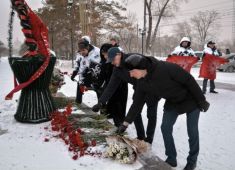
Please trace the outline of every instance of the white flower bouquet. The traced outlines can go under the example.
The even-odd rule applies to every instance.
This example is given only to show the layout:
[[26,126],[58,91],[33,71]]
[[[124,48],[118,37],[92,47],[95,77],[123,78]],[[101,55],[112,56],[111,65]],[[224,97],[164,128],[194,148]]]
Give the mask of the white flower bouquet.
[[113,136],[106,138],[106,139],[108,146],[106,151],[104,154],[105,157],[107,158],[111,158],[120,162],[120,163],[127,164],[131,164],[135,162],[137,158],[137,151],[136,147],[129,142],[130,140],[127,138],[119,136]]

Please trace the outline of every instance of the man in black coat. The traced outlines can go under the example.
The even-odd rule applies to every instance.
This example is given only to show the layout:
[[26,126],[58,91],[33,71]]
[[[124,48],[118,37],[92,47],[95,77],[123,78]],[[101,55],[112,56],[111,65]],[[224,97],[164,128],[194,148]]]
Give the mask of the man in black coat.
[[[101,109],[101,113],[102,115],[102,110],[105,110],[103,114],[108,114],[108,118],[113,118],[114,124],[117,127],[121,125],[124,120],[126,112],[126,106],[128,94],[128,86],[127,82],[123,81],[122,80],[114,93],[110,98],[105,106]],[[108,54],[108,50],[113,47],[112,44],[111,44],[106,43],[101,46],[100,50],[101,62],[101,72],[98,78],[102,85],[100,86],[99,90],[100,92],[99,97],[100,97],[107,86],[110,80],[113,70],[113,66],[111,63],[107,63]]]
[[[109,82],[106,88],[99,99],[98,104],[97,103],[94,107],[93,105],[93,111],[98,112],[102,105],[106,104],[107,102],[112,96],[122,81],[124,81],[134,85],[134,90],[137,81],[133,78],[130,77],[129,70],[124,67],[124,60],[128,58],[132,54],[125,54],[117,47],[112,47],[108,52],[108,62],[112,63],[114,66],[113,72]],[[137,138],[140,140],[144,140],[149,143],[151,144],[153,140],[155,129],[156,128],[157,112],[158,98],[150,95],[144,99],[144,103],[141,106],[141,108],[137,114],[136,112],[137,115],[134,122],[136,128],[137,134]],[[147,113],[148,121],[147,132],[146,130],[147,137],[146,137],[143,123],[141,113],[141,112],[145,102],[147,105]]]
[[187,72],[178,65],[166,62],[160,61],[152,57],[146,58],[138,55],[136,56],[132,56],[125,60],[126,67],[130,69],[130,76],[138,80],[136,89],[136,93],[134,97],[133,103],[127,115],[123,124],[118,129],[118,133],[124,132],[128,124],[132,123],[135,119],[136,115],[142,108],[144,101],[143,99],[147,96],[151,94],[165,99],[164,112],[161,128],[163,136],[166,152],[165,152],[168,157],[165,161],[173,167],[177,166],[176,158],[177,154],[175,147],[174,140],[172,134],[174,125],[177,119],[178,115],[186,113],[187,119],[187,127],[189,139],[189,149],[190,147],[189,155],[187,159],[187,164],[184,170],[191,170],[195,169],[199,152],[199,140],[198,123],[200,111],[206,112],[209,108],[209,104],[206,100],[203,94],[201,89],[193,77]]

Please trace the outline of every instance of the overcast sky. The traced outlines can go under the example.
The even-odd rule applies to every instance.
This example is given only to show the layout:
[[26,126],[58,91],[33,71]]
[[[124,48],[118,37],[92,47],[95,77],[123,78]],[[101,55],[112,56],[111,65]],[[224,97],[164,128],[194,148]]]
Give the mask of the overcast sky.
[[[0,40],[4,42],[5,43],[7,43],[8,31],[8,24],[10,9],[10,0],[1,0],[0,9]],[[24,39],[24,37],[22,33],[21,32],[21,27],[19,25],[19,19],[15,17],[14,20],[14,36],[13,34],[14,40],[13,40],[14,42],[17,38],[18,39],[21,41],[25,40]],[[42,0],[26,0],[31,8],[36,10],[37,8],[42,6],[41,1]]]
[[[220,37],[220,41],[227,39],[231,40],[232,36],[232,28],[233,0],[188,0],[188,3],[181,3],[180,8],[178,12],[176,12],[175,16],[172,20],[166,21],[161,23],[162,27],[160,27],[160,29],[161,35],[168,34],[173,28],[175,23],[184,22],[182,21],[188,20],[193,16],[199,11],[204,11],[213,9],[220,13],[221,17],[220,21],[219,22],[221,25]],[[143,22],[142,24],[143,18],[143,0],[129,0],[128,9],[132,12],[136,13],[139,22],[142,28]]]
[[[174,25],[171,24],[182,22],[185,20],[188,20],[200,10],[209,10],[214,9],[218,11],[222,16],[220,21],[221,25],[220,38],[221,41],[227,39],[231,40],[232,34],[232,22],[233,4],[233,0],[189,0],[188,3],[182,3],[180,10],[176,14],[175,18],[169,21],[162,23],[161,31],[161,35],[168,34]],[[0,25],[0,38],[5,44],[7,41],[7,36],[8,25],[10,6],[10,0],[1,0],[0,11],[1,20]],[[143,0],[129,0],[127,7],[130,12],[135,13],[138,19],[138,23],[142,26],[143,16]],[[15,18],[14,25],[14,42],[17,38],[21,41],[25,40],[21,32],[21,28],[19,26],[19,22],[18,18]],[[26,0],[32,9],[36,9],[42,6],[41,0]],[[163,26],[169,24],[172,26]]]

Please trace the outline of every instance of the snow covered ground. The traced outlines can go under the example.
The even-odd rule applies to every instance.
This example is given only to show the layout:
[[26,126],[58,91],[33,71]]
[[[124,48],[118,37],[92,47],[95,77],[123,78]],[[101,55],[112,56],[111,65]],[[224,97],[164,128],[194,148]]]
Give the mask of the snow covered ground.
[[[2,58],[2,62],[0,62],[0,90],[0,130],[8,130],[8,132],[0,136],[0,169],[8,170],[12,169],[16,170],[20,170],[24,169],[29,170],[50,170],[55,169],[59,170],[92,169],[100,170],[117,169],[137,169],[141,167],[140,162],[133,165],[121,165],[110,160],[94,158],[89,156],[83,157],[76,161],[72,160],[66,148],[62,142],[58,140],[51,140],[45,144],[44,139],[47,133],[43,128],[50,123],[45,123],[37,125],[33,125],[17,123],[13,117],[17,105],[16,100],[20,94],[15,95],[14,100],[5,102],[4,97],[13,87],[13,77],[6,58]],[[235,108],[234,102],[235,96],[235,91],[231,91],[219,89],[219,95],[209,94],[205,95],[211,104],[210,110],[206,113],[201,113],[200,122],[200,141],[201,149],[200,151],[197,170],[235,170],[234,156],[235,150],[234,144],[235,142],[235,116],[234,112]],[[186,116],[183,115],[178,118],[174,128],[174,133],[175,141],[178,153],[178,166],[175,170],[181,170],[185,166],[188,149],[188,141],[186,127]],[[158,109],[158,122],[156,130],[155,137],[152,147],[152,151],[161,158],[165,160],[164,146],[160,128],[163,110],[163,100],[161,100]],[[75,96],[76,90],[76,83],[72,82],[68,76],[65,77],[66,84],[59,90],[68,96]],[[231,73],[218,73],[216,82],[222,82],[235,84],[235,74]],[[91,106],[97,102],[95,92],[89,91],[84,96],[84,101],[87,105]],[[70,62],[63,62],[59,64],[63,69],[63,71],[67,71],[71,74]],[[128,129],[128,133],[132,137],[136,136],[135,128],[132,124]],[[131,105],[133,91],[130,85],[128,107]],[[143,117],[145,125],[147,124],[146,111],[146,107],[143,108]],[[193,68],[192,73],[198,80],[198,68]]]

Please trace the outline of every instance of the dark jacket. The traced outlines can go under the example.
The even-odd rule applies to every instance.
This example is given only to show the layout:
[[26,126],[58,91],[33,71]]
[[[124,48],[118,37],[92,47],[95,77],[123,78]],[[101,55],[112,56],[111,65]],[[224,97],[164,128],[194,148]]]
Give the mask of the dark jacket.
[[135,118],[137,113],[142,109],[141,106],[143,105],[144,99],[147,95],[153,95],[162,98],[166,99],[164,107],[165,110],[176,110],[179,114],[186,113],[192,111],[198,107],[198,103],[205,101],[205,97],[202,92],[200,87],[190,73],[187,72],[178,65],[162,61],[159,61],[153,57],[149,57],[148,60],[149,62],[147,70],[147,75],[145,78],[138,80],[135,94],[133,103],[125,119],[126,122],[132,123]]
[[[101,54],[101,73],[99,78],[102,83],[102,90],[105,90],[110,81],[113,71],[114,68],[112,64],[110,63],[106,63],[106,62],[105,58],[104,60]],[[121,81],[118,85],[112,96],[113,97],[110,97],[109,101],[118,101],[122,99],[121,95],[122,96],[126,96],[127,95],[123,95],[127,93],[127,82],[125,81]]]
[[102,95],[99,99],[99,103],[105,104],[110,99],[117,89],[121,83],[125,82],[129,83],[133,85],[135,85],[137,81],[134,79],[130,77],[129,72],[124,66],[124,60],[130,55],[126,54],[123,54],[122,59],[122,65],[121,63],[120,67],[114,67],[113,70],[110,80]]

